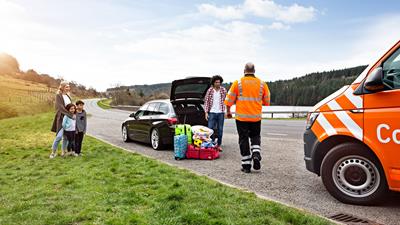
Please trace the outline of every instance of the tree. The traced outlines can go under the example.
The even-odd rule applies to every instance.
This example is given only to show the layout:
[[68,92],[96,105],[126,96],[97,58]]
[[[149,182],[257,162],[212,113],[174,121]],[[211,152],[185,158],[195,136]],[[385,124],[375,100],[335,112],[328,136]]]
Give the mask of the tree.
[[0,53],[0,75],[1,75],[5,74],[14,76],[18,73],[20,72],[19,64],[17,60],[12,56],[5,53]]

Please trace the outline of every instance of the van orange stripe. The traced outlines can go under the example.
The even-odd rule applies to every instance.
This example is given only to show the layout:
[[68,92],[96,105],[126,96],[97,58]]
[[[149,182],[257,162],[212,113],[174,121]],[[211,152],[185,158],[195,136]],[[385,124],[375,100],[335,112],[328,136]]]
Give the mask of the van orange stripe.
[[354,109],[358,107],[354,105],[353,104],[345,95],[344,95],[340,96],[340,97],[336,99],[337,103],[344,109]]
[[320,107],[320,111],[324,112],[331,111],[331,109],[327,106],[329,105],[325,104],[324,105]]
[[[353,109],[358,108],[352,104],[350,100],[344,95],[343,95],[336,99],[336,101],[340,106],[358,126],[362,129],[363,129],[363,117],[359,114],[354,114],[349,111],[349,109]],[[343,124],[340,120],[336,117],[338,121],[342,124]],[[332,125],[336,128],[333,124]],[[329,109],[329,106],[328,107]]]
[[322,127],[318,122],[319,121],[315,121],[311,129],[318,139],[320,143],[321,142],[325,139],[327,138],[327,134],[326,134],[324,129]]
[[350,116],[355,123],[362,129],[364,129],[363,122],[363,116],[360,114],[355,114],[351,112],[347,111],[346,113]]
[[339,119],[333,112],[327,112],[329,113],[324,113],[325,118],[327,119],[336,130],[339,135],[349,135],[353,137],[354,137],[350,131],[348,129]]

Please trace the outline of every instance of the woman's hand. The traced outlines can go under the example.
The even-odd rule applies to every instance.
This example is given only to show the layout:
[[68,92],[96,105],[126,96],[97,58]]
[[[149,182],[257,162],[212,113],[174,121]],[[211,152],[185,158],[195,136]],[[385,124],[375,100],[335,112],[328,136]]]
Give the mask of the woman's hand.
[[208,118],[209,116],[207,112],[205,112],[205,120],[208,121]]

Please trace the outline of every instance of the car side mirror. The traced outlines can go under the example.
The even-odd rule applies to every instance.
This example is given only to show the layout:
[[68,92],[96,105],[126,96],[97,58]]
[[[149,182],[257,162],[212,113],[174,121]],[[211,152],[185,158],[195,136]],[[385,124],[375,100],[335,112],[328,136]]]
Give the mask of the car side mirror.
[[136,114],[138,113],[136,112],[132,113],[128,116],[134,118],[136,119],[137,118]]
[[382,91],[385,87],[383,81],[383,71],[382,67],[378,67],[373,71],[371,73],[367,78],[364,84],[364,88],[368,91],[373,92],[377,92]]

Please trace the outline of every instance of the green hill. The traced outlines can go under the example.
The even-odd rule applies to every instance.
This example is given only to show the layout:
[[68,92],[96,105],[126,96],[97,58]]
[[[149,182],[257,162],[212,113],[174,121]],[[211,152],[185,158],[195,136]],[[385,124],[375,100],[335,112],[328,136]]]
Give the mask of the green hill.
[[[300,77],[287,80],[280,80],[271,82],[267,82],[271,92],[271,101],[273,105],[284,105],[307,106],[312,106],[335,91],[343,86],[351,83],[367,66],[357,66],[357,67],[313,73]],[[107,89],[108,92],[118,91],[119,90],[136,92],[140,96],[155,96],[160,93],[170,94],[171,83],[159,83],[161,84],[122,86],[120,87]],[[229,89],[231,83],[225,83],[224,86]]]
[[301,77],[288,80],[280,80],[268,83],[271,93],[271,102],[275,105],[283,105],[310,106],[314,105],[324,98],[345,85],[351,84],[357,77],[367,66],[358,66],[352,68],[312,73]]

